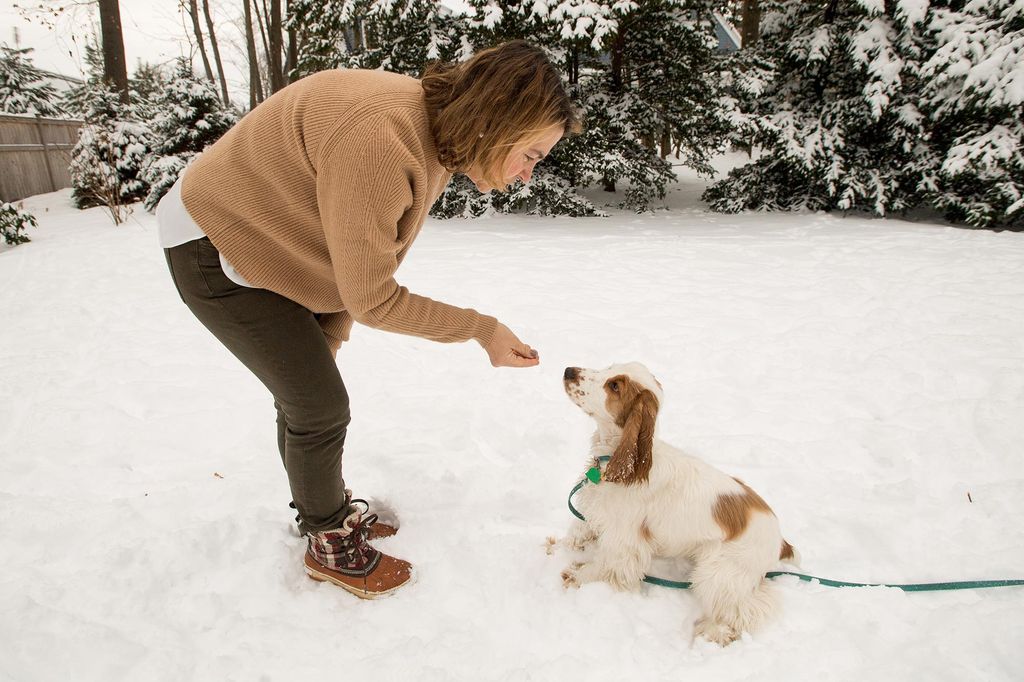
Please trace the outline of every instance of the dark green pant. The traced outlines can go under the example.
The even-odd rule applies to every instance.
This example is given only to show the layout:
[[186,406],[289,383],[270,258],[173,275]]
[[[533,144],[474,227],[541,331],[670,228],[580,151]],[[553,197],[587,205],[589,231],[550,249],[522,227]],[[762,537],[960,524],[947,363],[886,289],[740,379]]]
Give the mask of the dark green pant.
[[226,277],[220,264],[218,250],[205,238],[165,250],[168,265],[181,298],[201,323],[269,389],[277,409],[278,445],[300,519],[301,533],[339,528],[347,512],[342,471],[343,446],[350,417],[348,396],[334,359],[314,313],[295,302],[267,290],[240,286]]

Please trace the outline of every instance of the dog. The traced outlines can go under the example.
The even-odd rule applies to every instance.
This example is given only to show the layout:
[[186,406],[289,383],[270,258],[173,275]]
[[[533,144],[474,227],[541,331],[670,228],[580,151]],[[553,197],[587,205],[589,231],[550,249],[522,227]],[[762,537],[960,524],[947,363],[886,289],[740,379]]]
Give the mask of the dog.
[[656,438],[655,427],[664,389],[647,368],[636,362],[598,370],[569,367],[564,370],[563,386],[570,399],[598,424],[592,439],[590,466],[598,466],[598,456],[610,455],[597,484],[582,487],[576,502],[586,521],[575,521],[563,543],[576,552],[594,546],[592,557],[586,563],[574,562],[561,573],[566,588],[603,580],[619,590],[639,587],[654,557],[684,557],[692,563],[691,590],[703,612],[694,627],[694,634],[724,646],[762,625],[776,608],[776,599],[765,575],[782,561],[799,565],[795,548],[782,538],[777,518],[763,499],[746,484]]

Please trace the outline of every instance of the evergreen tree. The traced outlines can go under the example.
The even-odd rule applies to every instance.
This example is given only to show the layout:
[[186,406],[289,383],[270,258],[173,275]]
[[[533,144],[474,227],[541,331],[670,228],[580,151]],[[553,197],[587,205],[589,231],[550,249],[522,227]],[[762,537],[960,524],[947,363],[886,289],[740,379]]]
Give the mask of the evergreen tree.
[[121,220],[121,208],[146,196],[149,188],[141,176],[141,169],[152,146],[152,134],[148,126],[133,116],[132,109],[121,104],[121,93],[101,85],[87,93],[85,123],[80,129],[78,142],[72,151],[72,158],[69,168],[72,180],[72,201],[77,208],[105,206],[111,209],[115,222]]
[[145,200],[145,208],[152,210],[177,179],[190,160],[225,133],[237,120],[237,116],[225,107],[211,83],[196,76],[187,60],[179,59],[174,73],[157,102],[159,113],[150,123],[152,134],[152,152],[143,169],[142,178],[150,188]]
[[0,235],[8,245],[16,245],[30,241],[28,236],[23,233],[30,226],[35,227],[37,223],[35,217],[11,203],[0,202]]
[[731,172],[729,178],[709,188],[705,195],[714,210],[733,211],[750,208],[865,210],[881,216],[928,204],[942,210],[948,218],[978,226],[1020,225],[1024,214],[1024,106],[1024,8],[1010,0],[926,3],[915,0],[843,2],[833,0],[827,3],[770,3],[765,14],[759,56],[776,71],[757,97],[748,99],[749,113],[758,120],[747,128],[762,152],[757,160]]
[[436,0],[379,0],[369,4],[360,22],[365,42],[350,50],[344,65],[351,68],[383,69],[416,77],[421,75],[427,63],[431,61],[453,61],[459,58],[461,30],[459,21]]
[[364,8],[368,0],[350,0],[292,0],[289,4],[289,10],[285,25],[289,31],[301,37],[295,67],[289,78],[293,82],[307,75],[321,71],[340,67],[345,62],[345,56],[349,50],[348,41],[357,31],[355,15],[358,6]]
[[[712,173],[708,160],[730,128],[729,112],[720,102],[720,65],[713,53],[714,42],[709,3],[696,0],[656,0],[640,4],[613,0],[544,0],[532,2],[496,2],[489,0],[472,0],[475,13],[468,37],[479,48],[513,38],[525,38],[544,47],[555,63],[562,66],[575,101],[584,118],[586,131],[580,137],[563,141],[537,169],[562,179],[569,188],[601,183],[608,191],[625,182],[623,206],[642,211],[664,196],[666,184],[675,176],[665,157],[673,150],[700,172]],[[574,213],[589,202],[575,194]],[[495,208],[516,206],[499,200]]]
[[[524,212],[532,214],[586,216],[597,213],[591,202],[577,193],[576,187],[585,183],[587,175],[580,170],[580,163],[590,158],[589,154],[579,154],[587,149],[579,140],[568,139],[559,143],[546,158],[536,166],[529,185],[517,181],[508,192],[479,192],[474,184],[463,176],[457,174],[430,211],[434,217],[447,218],[456,216],[475,217],[497,212]],[[474,11],[460,27],[462,35],[459,59],[466,59],[474,52],[509,40],[526,39],[544,50],[553,63],[563,65],[567,72],[571,70],[557,24],[533,13],[528,2],[495,2],[488,0],[471,0]],[[569,86],[579,109],[577,87]]]
[[887,12],[882,3],[831,1],[827,3],[768,3],[758,46],[777,73],[754,103],[754,113],[762,116],[753,141],[763,149],[759,160],[731,172],[729,178],[711,187],[704,196],[715,210],[733,211],[752,207],[868,210],[880,215],[914,206],[919,199],[920,167],[904,161],[927,153],[922,116],[913,93],[919,51],[912,17],[892,9]]
[[976,226],[1024,226],[1024,4],[1007,0],[975,0],[967,3],[960,12],[951,8],[960,3],[933,3],[925,35],[931,44],[922,68],[922,108],[929,121],[934,163],[927,168],[924,180],[928,199],[949,218]]
[[326,69],[343,67],[352,68],[382,69],[418,77],[427,63],[434,60],[450,61],[458,59],[461,46],[461,20],[435,0],[296,0],[290,4],[288,27],[304,37],[292,79]]
[[45,76],[32,63],[30,56],[32,48],[13,49],[6,45],[0,45],[0,112],[16,114],[36,114],[42,116],[54,116],[60,113],[56,104],[57,98],[56,90],[44,80]]
[[130,98],[135,112],[140,120],[151,121],[161,113],[161,103],[168,85],[168,80],[160,66],[140,61],[129,79]]
[[99,48],[93,40],[88,40],[85,45],[85,81],[79,85],[73,86],[66,91],[61,98],[61,109],[71,116],[84,119],[91,106],[92,93],[103,88],[103,55]]
[[725,56],[721,63],[721,87],[720,102],[729,121],[729,131],[726,137],[729,146],[736,149],[752,152],[754,141],[764,134],[764,117],[754,114],[758,99],[763,96],[774,76],[773,64],[757,52],[750,49],[744,49]]

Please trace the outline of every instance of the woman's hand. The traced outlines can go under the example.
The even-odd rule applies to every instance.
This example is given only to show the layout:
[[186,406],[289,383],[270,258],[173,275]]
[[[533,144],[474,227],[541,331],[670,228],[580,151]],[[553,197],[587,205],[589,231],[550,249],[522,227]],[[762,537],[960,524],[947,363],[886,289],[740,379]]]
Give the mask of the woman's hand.
[[531,367],[539,364],[539,356],[538,352],[522,342],[503,323],[498,323],[490,343],[483,347],[490,359],[492,366],[497,367]]

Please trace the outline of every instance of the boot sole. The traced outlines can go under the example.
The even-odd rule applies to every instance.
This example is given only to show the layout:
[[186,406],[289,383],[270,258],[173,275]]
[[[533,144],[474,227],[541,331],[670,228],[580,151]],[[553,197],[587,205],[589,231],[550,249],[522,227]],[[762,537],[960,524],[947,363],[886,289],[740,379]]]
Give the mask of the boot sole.
[[308,577],[317,582],[328,582],[338,586],[344,589],[350,593],[362,599],[371,600],[387,596],[393,593],[412,582],[411,575],[408,580],[393,587],[386,591],[370,592],[348,584],[332,575],[327,569],[321,569],[309,565],[308,554],[304,565]]

